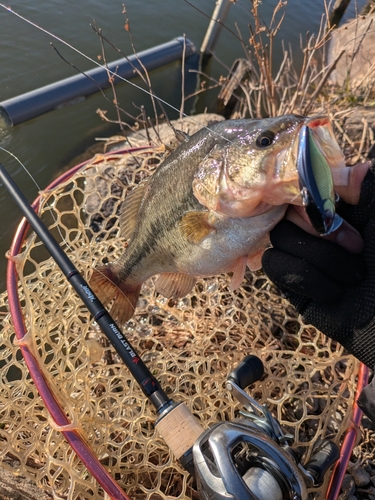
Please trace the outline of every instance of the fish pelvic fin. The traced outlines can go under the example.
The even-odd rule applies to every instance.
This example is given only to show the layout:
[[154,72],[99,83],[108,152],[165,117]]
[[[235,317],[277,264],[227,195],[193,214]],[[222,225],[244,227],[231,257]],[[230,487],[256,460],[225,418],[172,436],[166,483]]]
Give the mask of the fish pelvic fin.
[[142,182],[136,187],[126,196],[124,201],[121,207],[121,211],[119,219],[120,227],[122,236],[126,239],[130,239],[134,231],[136,224],[140,205],[145,193],[148,181]]
[[181,219],[179,225],[182,235],[186,238],[189,243],[198,244],[215,229],[209,222],[209,212],[192,211],[186,213]]
[[248,258],[245,254],[245,256],[239,258],[235,263],[233,269],[233,273],[230,285],[230,288],[232,291],[238,288],[241,284],[244,278]]
[[127,321],[133,316],[139,296],[141,285],[130,286],[123,281],[119,279],[112,264],[106,265],[95,268],[90,280],[90,285],[99,299],[105,306],[111,303],[109,311],[114,320],[121,325]]
[[247,257],[247,265],[251,271],[256,271],[262,268],[262,257],[265,250],[265,248],[263,248],[251,254]]
[[186,296],[191,290],[194,286],[196,282],[196,277],[183,273],[164,273],[159,275],[155,283],[155,288],[157,292],[164,296],[168,298],[180,298]]

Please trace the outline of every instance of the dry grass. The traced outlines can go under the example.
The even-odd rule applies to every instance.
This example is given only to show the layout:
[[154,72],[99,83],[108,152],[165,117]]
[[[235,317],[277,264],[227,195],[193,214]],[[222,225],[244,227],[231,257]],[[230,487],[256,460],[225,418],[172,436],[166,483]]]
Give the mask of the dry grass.
[[[326,4],[326,13],[322,16],[318,34],[308,34],[300,42],[300,50],[302,54],[302,63],[299,68],[295,67],[292,49],[283,45],[283,58],[276,66],[273,55],[276,36],[280,30],[286,11],[287,2],[280,0],[274,10],[270,23],[267,25],[263,22],[259,13],[260,0],[252,0],[252,17],[248,42],[244,43],[245,37],[238,31],[241,38],[247,64],[249,70],[243,80],[237,82],[237,93],[236,116],[241,117],[259,118],[294,113],[306,115],[329,110],[334,112],[361,104],[369,104],[373,96],[373,85],[368,84],[371,78],[374,79],[375,67],[370,69],[361,82],[351,85],[350,80],[350,68],[347,69],[349,77],[344,87],[332,85],[329,81],[330,76],[347,49],[342,48],[328,64],[328,43],[335,35],[335,31],[327,22],[329,11]],[[355,48],[349,47],[351,51],[359,52],[364,42],[364,35],[355,40]],[[223,78],[220,83],[225,86],[228,78]]]
[[[348,161],[352,163],[364,159],[374,143],[374,135],[368,120],[364,119],[362,137],[353,139],[345,131],[345,123],[351,111],[358,105],[371,105],[373,101],[373,87],[367,82],[375,80],[375,66],[363,80],[362,84],[350,85],[350,68],[348,68],[348,79],[344,86],[333,85],[330,81],[330,76],[345,53],[344,47],[328,64],[328,43],[336,33],[329,25],[329,7],[325,2],[325,12],[322,16],[318,34],[307,33],[304,39],[300,40],[300,50],[302,54],[302,62],[296,68],[292,49],[283,45],[283,55],[281,61],[276,62],[274,55],[275,44],[279,42],[280,29],[286,14],[287,0],[279,0],[268,24],[263,21],[259,11],[260,0],[249,0],[251,15],[249,19],[249,32],[244,35],[236,25],[237,33],[227,28],[236,36],[245,56],[241,60],[245,69],[235,75],[230,72],[216,80],[201,71],[200,76],[211,83],[203,86],[193,94],[185,96],[182,88],[181,97],[180,116],[184,116],[184,106],[187,100],[203,92],[216,87],[219,95],[227,94],[226,99],[231,101],[230,116],[234,118],[258,118],[295,113],[304,115],[324,113],[329,115],[336,127],[336,131],[341,140],[341,146],[347,153]],[[139,108],[139,113],[133,116],[119,106],[114,85],[111,107],[115,109],[116,117],[111,119],[107,110],[99,109],[98,113],[103,120],[118,123],[123,135],[128,135],[125,128],[130,131],[141,128],[153,130],[153,134],[157,134],[160,119],[169,121],[167,113],[158,97],[153,90],[151,79],[144,67],[142,70],[135,69],[148,89],[151,98],[154,116],[152,120],[146,115],[143,107]],[[124,56],[101,32],[99,28],[94,28],[100,39],[103,61],[106,65],[105,46],[108,44]],[[124,7],[125,24],[135,55],[136,51],[131,30],[131,25]],[[360,37],[355,49],[358,53],[364,41],[364,37]],[[109,74],[110,82],[114,78]]]

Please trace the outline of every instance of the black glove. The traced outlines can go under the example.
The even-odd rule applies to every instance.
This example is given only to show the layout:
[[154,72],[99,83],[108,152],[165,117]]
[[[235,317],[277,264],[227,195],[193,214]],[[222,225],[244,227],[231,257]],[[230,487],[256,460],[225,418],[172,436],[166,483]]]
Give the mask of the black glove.
[[[265,252],[262,261],[264,271],[302,316],[305,323],[314,325],[317,329],[341,344],[352,354],[371,368],[375,368],[375,164],[374,160],[362,184],[360,200],[358,205],[351,205],[341,202],[337,211],[345,220],[359,231],[364,241],[364,248],[361,254],[352,254],[343,248],[322,238],[310,235],[289,221],[283,220],[272,230],[270,236],[273,247]],[[374,402],[372,402],[372,418],[375,418]],[[375,400],[375,385],[373,384],[372,393]]]

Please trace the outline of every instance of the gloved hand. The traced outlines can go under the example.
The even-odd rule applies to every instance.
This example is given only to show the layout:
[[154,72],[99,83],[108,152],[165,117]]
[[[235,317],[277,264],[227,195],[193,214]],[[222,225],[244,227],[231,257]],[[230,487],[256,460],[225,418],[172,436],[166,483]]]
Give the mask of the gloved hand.
[[[359,205],[350,205],[342,202],[336,211],[350,224],[358,230],[364,241],[364,247],[361,254],[353,254],[340,246],[321,237],[310,235],[289,221],[283,220],[272,230],[270,236],[273,247],[265,252],[262,261],[264,271],[302,316],[305,323],[314,325],[317,329],[341,344],[352,354],[371,368],[375,368],[375,164],[374,160],[362,184]],[[373,419],[375,414],[375,386],[373,383],[371,410]]]

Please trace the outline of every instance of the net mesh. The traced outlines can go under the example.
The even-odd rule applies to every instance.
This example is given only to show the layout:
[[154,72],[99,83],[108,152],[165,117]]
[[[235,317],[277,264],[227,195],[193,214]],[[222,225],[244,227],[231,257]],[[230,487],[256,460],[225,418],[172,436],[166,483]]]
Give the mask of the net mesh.
[[[189,296],[174,302],[155,293],[152,278],[144,284],[135,315],[124,327],[124,332],[168,394],[176,401],[184,401],[205,427],[218,421],[234,418],[240,408],[225,388],[226,376],[247,354],[256,354],[264,361],[265,376],[248,389],[259,403],[266,403],[285,431],[294,437],[294,446],[304,452],[304,459],[308,460],[315,442],[322,438],[333,438],[338,444],[349,425],[357,370],[354,359],[343,352],[341,347],[311,327],[307,327],[261,272],[248,273],[241,287],[234,292],[229,291],[227,275],[199,280]],[[27,329],[27,342],[66,413],[102,463],[131,498],[146,499],[198,498],[193,482],[173,457],[154,429],[154,412],[116,353],[102,334],[38,238],[33,232],[24,243],[22,254],[16,257],[21,301]],[[0,295],[1,333],[0,364],[1,387],[0,408],[0,456],[3,467],[33,479],[56,498],[82,499],[105,498],[105,493],[70,448],[60,430],[53,424],[29,375],[17,345],[8,310],[7,294]],[[118,216],[121,204],[129,189],[152,173],[161,160],[160,153],[142,151],[134,154],[97,157],[65,183],[42,193],[39,212],[43,220],[85,278],[89,278],[93,266],[116,259],[122,253],[125,242],[119,235]],[[325,485],[318,490],[310,490],[310,498],[324,498]]]

